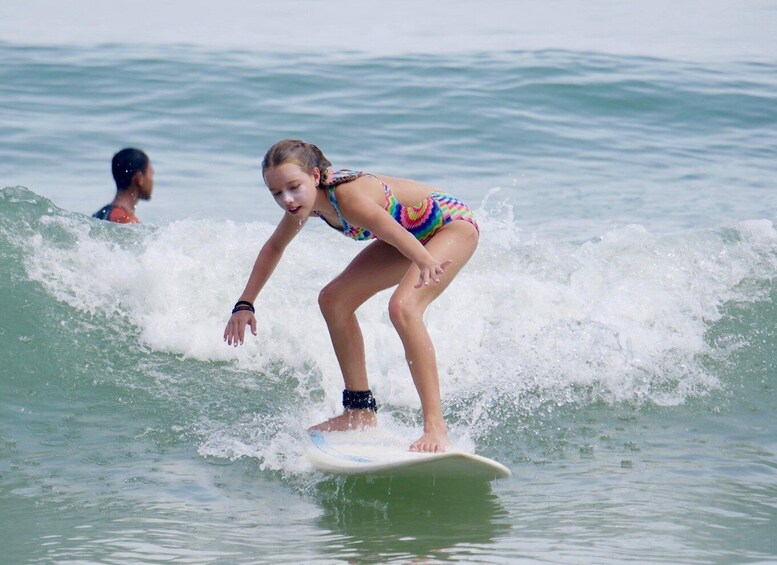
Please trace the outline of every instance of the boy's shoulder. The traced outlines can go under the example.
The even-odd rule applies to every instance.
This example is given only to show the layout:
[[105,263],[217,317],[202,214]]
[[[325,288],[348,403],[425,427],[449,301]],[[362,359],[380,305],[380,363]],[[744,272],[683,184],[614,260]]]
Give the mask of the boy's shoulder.
[[120,207],[109,204],[101,209],[92,216],[96,218],[117,223],[124,223],[139,224],[140,222],[136,216],[130,212]]

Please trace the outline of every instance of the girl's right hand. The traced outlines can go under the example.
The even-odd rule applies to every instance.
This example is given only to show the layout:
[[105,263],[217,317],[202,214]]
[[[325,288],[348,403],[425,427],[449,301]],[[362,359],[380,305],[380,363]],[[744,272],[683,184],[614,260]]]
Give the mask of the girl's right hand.
[[254,314],[249,310],[241,310],[233,314],[228,322],[224,332],[224,340],[229,345],[237,346],[244,343],[245,333],[245,326],[250,326],[252,334],[257,336],[257,323]]

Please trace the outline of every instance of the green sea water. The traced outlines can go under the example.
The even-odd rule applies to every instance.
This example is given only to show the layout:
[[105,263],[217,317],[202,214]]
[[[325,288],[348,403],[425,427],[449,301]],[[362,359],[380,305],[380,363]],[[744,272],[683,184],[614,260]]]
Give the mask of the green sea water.
[[[274,563],[765,563],[777,561],[777,228],[777,66],[773,57],[711,44],[721,56],[700,57],[692,42],[730,8],[706,4],[681,35],[656,35],[656,49],[632,53],[640,34],[601,51],[576,44],[500,49],[514,22],[505,18],[491,33],[460,17],[463,2],[451,2],[445,33],[459,38],[457,52],[378,48],[375,38],[414,33],[404,15],[368,35],[373,50],[313,48],[308,42],[274,50],[206,43],[204,34],[161,43],[124,40],[125,27],[106,17],[101,3],[82,10],[79,41],[7,40],[11,9],[0,10],[0,273],[0,564]],[[281,215],[261,182],[260,158],[272,142],[292,135],[316,142],[337,166],[417,178],[454,192],[474,207],[482,230],[478,253],[426,316],[439,358],[443,406],[455,445],[500,460],[513,477],[487,485],[439,481],[355,480],[318,475],[305,458],[306,427],[338,412],[342,381],[316,301],[318,292],[362,247],[313,220],[296,239],[257,304],[260,331],[239,350],[222,343],[224,324],[261,244]],[[419,403],[381,294],[360,309],[371,383],[380,403],[379,424],[413,440],[421,426]],[[88,217],[113,197],[109,157],[126,144],[146,148],[157,168],[154,198],[137,206],[142,226],[117,226]],[[734,39],[751,40],[744,21],[769,27],[775,12],[768,2],[753,2],[726,17]],[[625,25],[634,14],[594,1],[592,6]],[[166,5],[188,26],[207,11]],[[599,28],[571,16],[573,31],[591,35]],[[49,31],[52,39],[69,30],[70,18]],[[34,17],[40,23],[61,8],[53,4]],[[754,30],[768,52],[770,33]],[[277,5],[262,26],[288,9]],[[515,23],[537,17],[524,10]],[[99,35],[114,25],[112,41]]]
[[[443,364],[446,415],[458,441],[509,465],[514,477],[492,484],[338,479],[315,474],[303,456],[304,426],[335,407],[337,374],[325,346],[282,332],[284,326],[316,323],[282,301],[268,308],[276,320],[242,358],[220,349],[218,336],[198,347],[196,331],[175,343],[161,335],[175,327],[164,319],[181,315],[186,326],[218,325],[224,318],[219,298],[202,291],[200,312],[179,310],[220,265],[211,253],[208,233],[198,235],[195,221],[134,231],[59,210],[46,200],[22,189],[2,190],[2,265],[0,489],[4,519],[4,563],[134,562],[245,563],[409,562],[597,561],[704,562],[769,561],[775,554],[775,357],[775,230],[767,223],[669,238],[647,236],[615,251],[611,260],[623,261],[649,247],[656,258],[691,252],[681,263],[687,265],[700,246],[715,246],[721,260],[715,269],[686,270],[684,309],[711,300],[718,319],[697,321],[701,333],[656,350],[615,346],[604,323],[568,314],[537,329],[528,322],[510,350],[506,339],[488,339],[489,332],[510,333],[516,320],[513,315],[492,316],[478,343],[473,373]],[[372,363],[378,393],[390,390],[381,422],[412,434],[418,411],[402,401],[413,392],[403,374],[399,351],[387,346],[386,359]],[[568,269],[568,262],[592,244],[518,245],[521,264],[542,263],[542,271]],[[145,264],[148,286],[128,296],[120,282],[122,274],[134,281],[138,264]],[[194,240],[176,264],[154,262],[154,256],[177,254],[176,229]],[[534,284],[558,291],[586,270],[580,266],[558,281],[545,280],[534,268]],[[234,236],[263,228],[216,221],[211,227]],[[503,267],[484,256],[474,271],[497,278]],[[473,331],[449,328],[458,348],[472,347]],[[165,278],[167,271],[194,270],[187,288]],[[379,341],[384,322],[367,312],[368,336]],[[476,281],[465,278],[458,296],[476,292]],[[609,286],[626,285],[627,276],[612,274]],[[444,314],[429,321],[433,332],[449,318]],[[692,316],[675,318],[675,326],[693,326]],[[148,294],[155,295],[157,316],[148,311]],[[637,326],[621,331],[648,340]],[[101,280],[99,271],[116,272],[116,279]],[[657,269],[673,277],[669,261]],[[736,271],[727,288],[716,284]],[[669,327],[659,341],[674,340]],[[659,316],[645,325],[661,325]]]

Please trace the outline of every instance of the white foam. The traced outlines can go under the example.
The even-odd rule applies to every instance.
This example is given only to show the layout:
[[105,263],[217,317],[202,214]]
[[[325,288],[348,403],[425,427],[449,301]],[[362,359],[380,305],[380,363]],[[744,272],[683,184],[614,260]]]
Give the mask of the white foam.
[[[564,372],[566,383],[585,383],[604,378],[616,381],[621,373],[636,369],[648,372],[668,371],[676,356],[689,360],[706,350],[704,334],[709,325],[720,317],[719,308],[726,301],[741,298],[736,287],[756,269],[766,271],[773,260],[774,228],[768,220],[738,225],[738,239],[729,242],[714,230],[655,237],[637,225],[616,229],[596,240],[580,244],[564,242],[520,242],[520,233],[497,218],[485,218],[480,250],[450,289],[428,310],[427,323],[437,347],[445,387],[484,373],[492,375]],[[260,369],[272,358],[301,369],[308,362],[319,366],[328,384],[339,385],[339,375],[324,323],[316,305],[318,291],[362,247],[320,227],[307,228],[294,242],[257,302],[260,335],[248,337],[245,346],[233,350],[221,341],[231,305],[240,294],[258,249],[274,226],[216,221],[181,221],[156,229],[147,229],[137,245],[124,245],[90,236],[87,223],[67,217],[51,217],[73,233],[77,243],[67,248],[36,235],[29,246],[28,271],[31,279],[41,281],[56,298],[89,313],[123,314],[139,327],[142,339],[149,347],[207,361],[233,359],[246,368]],[[413,403],[415,390],[402,384],[408,380],[400,343],[386,315],[388,291],[367,303],[359,313],[376,387],[385,387],[400,403]]]
[[[460,428],[452,430],[466,442],[466,427],[494,427],[498,422],[487,422],[489,405],[503,401],[528,410],[538,402],[623,401],[675,405],[719,387],[717,379],[701,362],[702,356],[726,355],[706,342],[705,335],[728,301],[760,299],[751,282],[772,277],[777,267],[777,232],[769,221],[744,222],[730,229],[655,236],[638,226],[619,227],[590,242],[529,241],[504,216],[481,213],[481,248],[453,285],[428,311],[426,321],[436,346],[446,407],[459,407]],[[108,322],[118,314],[137,327],[144,347],[208,362],[232,360],[242,369],[260,371],[279,361],[291,369],[302,397],[323,389],[326,399],[288,416],[287,420],[234,430],[213,423],[201,453],[223,457],[259,456],[269,468],[301,468],[300,438],[288,435],[338,412],[342,380],[317,303],[318,291],[362,246],[318,225],[310,226],[294,241],[257,303],[258,336],[237,349],[226,346],[221,337],[232,306],[240,293],[261,244],[274,227],[268,224],[192,220],[136,230],[109,225],[69,215],[56,215],[43,219],[71,236],[67,245],[38,234],[31,240],[26,261],[29,278],[42,284],[54,298]],[[417,413],[419,404],[399,341],[386,315],[387,292],[367,303],[359,313],[365,338],[371,386],[382,403],[398,411],[384,410],[380,416],[398,426],[412,426],[406,415]],[[116,243],[132,232],[136,243]]]

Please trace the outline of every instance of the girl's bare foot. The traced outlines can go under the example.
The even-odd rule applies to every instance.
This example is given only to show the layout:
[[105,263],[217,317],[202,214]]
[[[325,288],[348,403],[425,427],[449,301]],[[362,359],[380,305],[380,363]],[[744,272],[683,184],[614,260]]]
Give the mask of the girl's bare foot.
[[409,450],[417,452],[442,452],[446,451],[449,445],[447,431],[447,429],[444,425],[440,426],[425,426],[424,434],[410,446]]
[[314,426],[309,427],[307,431],[340,431],[361,430],[377,426],[377,418],[375,412],[370,409],[346,409],[340,416],[334,417]]

